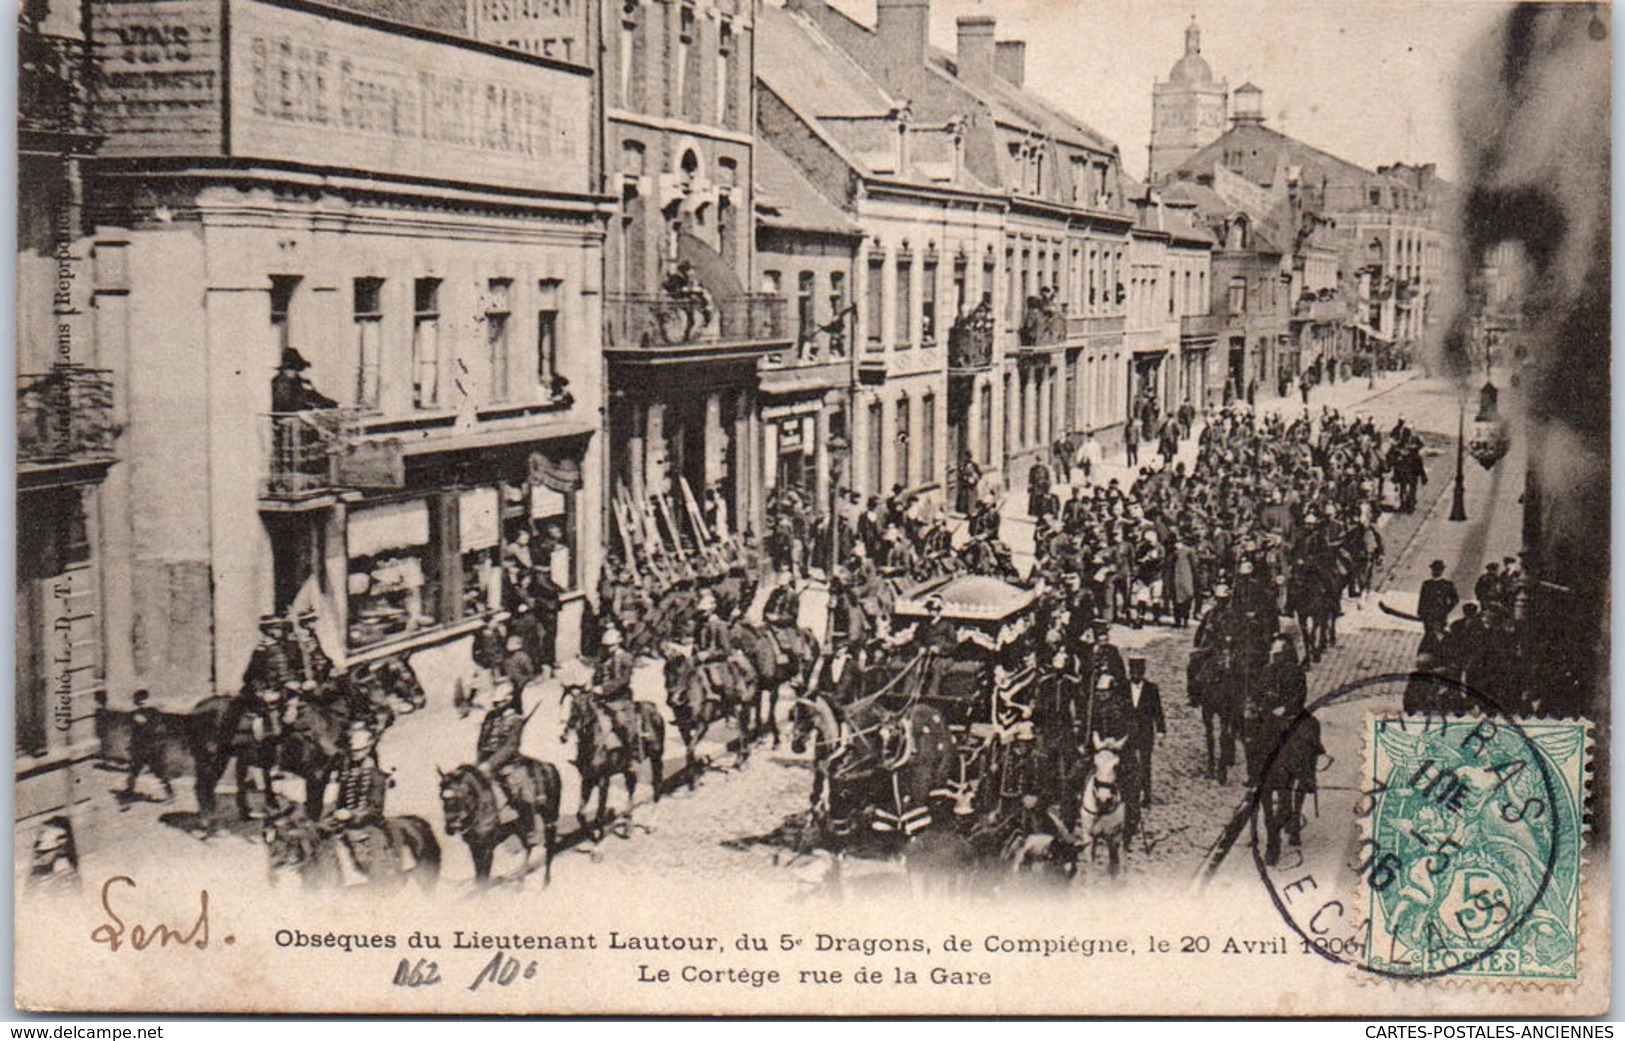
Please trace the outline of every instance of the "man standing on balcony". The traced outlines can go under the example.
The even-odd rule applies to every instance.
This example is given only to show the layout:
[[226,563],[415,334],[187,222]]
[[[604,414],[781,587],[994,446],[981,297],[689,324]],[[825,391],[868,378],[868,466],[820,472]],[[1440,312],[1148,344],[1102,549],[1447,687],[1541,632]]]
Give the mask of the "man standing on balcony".
[[272,412],[282,413],[336,408],[338,403],[316,390],[304,373],[312,366],[295,348],[289,347],[283,349],[277,374],[272,380]]

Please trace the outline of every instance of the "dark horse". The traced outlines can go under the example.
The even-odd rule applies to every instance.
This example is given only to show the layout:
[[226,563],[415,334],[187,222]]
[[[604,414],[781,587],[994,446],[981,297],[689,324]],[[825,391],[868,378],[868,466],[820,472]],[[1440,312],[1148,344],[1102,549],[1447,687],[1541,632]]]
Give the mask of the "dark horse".
[[[570,708],[561,741],[573,731],[576,736],[576,765],[580,778],[580,801],[577,817],[582,829],[590,832],[595,841],[602,838],[602,825],[606,812],[610,781],[617,775],[623,777],[627,790],[627,822],[631,820],[637,781],[636,766],[645,759],[650,765],[654,801],[658,802],[663,782],[665,735],[665,724],[656,706],[646,702],[635,702],[634,728],[631,745],[609,747],[612,737],[608,716],[593,704],[593,695],[585,686],[565,685],[561,701],[569,701]],[[586,817],[587,806],[595,790],[598,796],[598,808],[590,827]]]
[[[293,806],[267,817],[263,831],[273,877],[280,871],[294,871],[306,888],[335,888],[344,884],[344,872],[339,859],[346,854],[339,848],[342,838],[328,831]],[[431,825],[418,816],[386,817],[372,832],[383,839],[383,848],[373,851],[369,863],[360,866],[369,884],[393,890],[414,878],[424,890],[433,888],[441,871],[441,850]]]
[[478,766],[462,765],[449,772],[440,771],[440,794],[447,836],[462,835],[474,863],[476,883],[483,886],[489,883],[494,852],[507,838],[517,837],[524,846],[527,869],[533,849],[540,842],[543,848],[544,885],[550,884],[552,860],[557,847],[557,827],[561,798],[560,771],[552,764],[520,755],[514,765],[523,771],[529,797],[517,799],[512,807],[516,813],[505,821],[501,809],[505,796],[497,779]]
[[959,757],[946,721],[936,706],[912,700],[899,709],[888,709],[874,696],[840,707],[824,693],[816,691],[796,700],[794,741],[814,737],[815,773],[813,811],[838,849],[864,820],[876,831],[899,835],[906,841],[935,822],[931,805],[959,772]]
[[1242,677],[1233,666],[1236,656],[1225,648],[1216,647],[1197,647],[1190,652],[1187,668],[1187,692],[1189,704],[1201,708],[1206,750],[1206,776],[1225,784],[1229,767],[1236,764],[1236,746],[1241,737],[1244,687]]
[[320,820],[327,783],[339,760],[346,720],[338,714],[307,703],[302,705],[293,723],[287,725],[278,743],[256,741],[240,699],[214,695],[199,702],[185,719],[187,741],[194,759],[196,792],[200,815],[212,819],[216,813],[216,789],[229,764],[235,763],[236,803],[239,816],[246,819],[250,814],[247,798],[249,769],[259,768],[268,812],[276,808],[279,802],[269,778],[276,765],[302,778],[305,784],[305,812],[311,820]]
[[[753,712],[757,733],[765,728],[771,731],[773,748],[779,747],[781,739],[777,716],[779,694],[786,684],[791,685],[793,697],[806,688],[809,673],[819,656],[819,642],[810,630],[791,625],[761,626],[740,622],[733,627],[733,644],[742,651],[754,674]],[[741,730],[741,742],[747,738]]]
[[744,668],[732,660],[699,664],[690,646],[667,643],[662,649],[667,661],[667,700],[685,748],[686,770],[689,790],[695,789],[699,767],[697,746],[714,723],[731,718],[738,729],[737,762],[741,767],[748,758],[754,685]]

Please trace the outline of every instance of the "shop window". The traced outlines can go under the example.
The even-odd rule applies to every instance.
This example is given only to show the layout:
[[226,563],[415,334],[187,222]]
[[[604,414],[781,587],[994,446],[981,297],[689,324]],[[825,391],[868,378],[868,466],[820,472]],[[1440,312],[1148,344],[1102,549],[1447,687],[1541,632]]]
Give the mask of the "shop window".
[[[560,590],[572,590],[577,586],[574,494],[539,483],[504,486],[504,535],[509,556],[529,557],[530,567],[546,572]],[[524,551],[519,551],[518,545],[521,532],[528,532]]]
[[358,278],[353,282],[353,318],[356,332],[357,376],[356,405],[361,409],[376,410],[379,406],[382,316],[381,305],[383,278]]
[[461,562],[461,599],[459,618],[478,617],[501,606],[502,579],[500,556],[501,533],[499,492],[494,486],[463,490],[457,497],[458,531],[458,550]]
[[489,279],[486,308],[484,316],[490,375],[490,402],[502,402],[508,400],[510,393],[510,358],[511,279]]
[[440,308],[441,279],[421,278],[414,281],[414,317],[412,347],[413,396],[415,408],[432,408],[439,404]]
[[352,648],[361,648],[435,627],[441,623],[441,579],[437,547],[441,546],[438,520],[429,500],[418,499],[354,509],[349,515],[346,528],[348,565],[348,642]]
[[561,281],[553,279],[545,279],[538,282],[537,338],[537,382],[551,400],[558,400],[565,392],[564,384],[560,382],[558,367],[558,335]]

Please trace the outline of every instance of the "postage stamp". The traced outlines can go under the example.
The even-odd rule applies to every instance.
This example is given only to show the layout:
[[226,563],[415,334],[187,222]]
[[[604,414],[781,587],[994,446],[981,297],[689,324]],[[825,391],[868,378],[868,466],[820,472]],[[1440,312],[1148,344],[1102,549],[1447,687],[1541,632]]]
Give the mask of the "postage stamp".
[[1369,969],[1390,975],[1423,977],[1447,974],[1513,980],[1573,980],[1578,975],[1581,843],[1584,824],[1586,728],[1580,721],[1506,721],[1398,716],[1370,720],[1368,835],[1359,844],[1367,896],[1366,939]]

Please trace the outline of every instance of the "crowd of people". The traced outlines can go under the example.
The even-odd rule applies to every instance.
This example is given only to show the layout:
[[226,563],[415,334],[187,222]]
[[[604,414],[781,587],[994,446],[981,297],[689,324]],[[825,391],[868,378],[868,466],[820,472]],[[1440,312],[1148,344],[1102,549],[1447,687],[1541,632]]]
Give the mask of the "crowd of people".
[[1488,561],[1474,583],[1471,600],[1464,600],[1453,582],[1445,577],[1446,563],[1437,559],[1430,564],[1430,576],[1420,588],[1416,615],[1424,626],[1414,674],[1404,699],[1408,711],[1482,712],[1488,710],[1516,715],[1540,712],[1545,707],[1532,701],[1522,658],[1522,635],[1529,595],[1521,557],[1509,556],[1500,561]]

